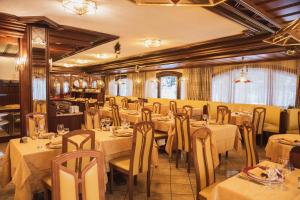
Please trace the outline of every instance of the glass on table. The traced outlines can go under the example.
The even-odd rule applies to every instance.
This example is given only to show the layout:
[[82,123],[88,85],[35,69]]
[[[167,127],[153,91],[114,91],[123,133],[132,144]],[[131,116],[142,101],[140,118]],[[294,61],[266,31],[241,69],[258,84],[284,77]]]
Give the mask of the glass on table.
[[64,124],[58,124],[57,127],[57,131],[58,135],[62,135],[64,132]]

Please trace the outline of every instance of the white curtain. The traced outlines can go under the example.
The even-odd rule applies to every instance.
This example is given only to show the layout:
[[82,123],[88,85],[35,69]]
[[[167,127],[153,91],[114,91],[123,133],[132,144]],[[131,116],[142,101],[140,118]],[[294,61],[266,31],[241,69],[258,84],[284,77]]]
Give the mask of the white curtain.
[[212,100],[217,101],[233,103],[263,104],[269,105],[273,105],[285,107],[290,106],[294,106],[295,102],[296,94],[296,83],[297,77],[294,73],[285,71],[270,69],[272,68],[248,68],[247,78],[253,82],[247,83],[235,83],[234,81],[239,78],[240,74],[240,69],[235,69],[218,74],[213,77],[212,84]]
[[117,96],[117,86],[118,88],[117,82],[113,79],[114,80],[110,80],[108,84],[108,94],[111,96]]
[[132,96],[133,82],[131,79],[125,78],[127,79],[122,79],[118,80],[119,88],[119,96]]
[[46,100],[46,78],[44,77],[37,77],[33,76],[32,83],[32,89],[33,89],[32,94],[33,96],[32,95],[33,100]]

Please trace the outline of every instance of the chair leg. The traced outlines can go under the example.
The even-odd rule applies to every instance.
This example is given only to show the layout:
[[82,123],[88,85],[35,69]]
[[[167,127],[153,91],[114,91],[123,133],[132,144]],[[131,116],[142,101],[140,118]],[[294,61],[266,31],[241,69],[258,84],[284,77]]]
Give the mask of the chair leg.
[[228,157],[228,151],[226,151],[226,155],[225,155],[227,159]]
[[109,186],[109,190],[110,194],[112,194],[112,190],[113,180],[113,168],[110,164],[110,177]]
[[137,184],[138,179],[136,178],[138,178],[136,174],[134,177],[134,185],[138,185]]
[[134,177],[131,175],[129,175],[128,180],[129,195],[129,200],[133,200],[133,181]]
[[180,156],[179,151],[178,149],[176,152],[176,168],[178,168],[179,156]]
[[263,133],[261,133],[260,136],[260,146],[263,146]]
[[150,194],[150,178],[151,170],[149,169],[147,173],[147,195],[149,198]]
[[187,169],[187,173],[190,173],[191,161],[190,151],[189,153],[188,151],[186,155],[187,157],[188,166]]

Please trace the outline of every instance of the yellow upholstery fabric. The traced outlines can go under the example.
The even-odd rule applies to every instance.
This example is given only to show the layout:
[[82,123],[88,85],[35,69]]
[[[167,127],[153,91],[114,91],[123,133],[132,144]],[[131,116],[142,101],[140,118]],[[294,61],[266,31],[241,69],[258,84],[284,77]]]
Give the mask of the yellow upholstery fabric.
[[121,105],[122,109],[128,109],[129,107],[128,102],[128,98],[124,97],[121,101]]
[[193,107],[188,105],[184,105],[186,106],[183,106],[183,113],[189,116],[190,120],[192,118],[193,112]]
[[63,200],[68,199],[73,199],[73,200],[77,199],[76,186],[77,186],[76,179],[73,175],[63,170],[60,170],[59,173],[60,198],[61,199]]
[[166,133],[154,133],[154,138],[157,139],[163,139],[168,137],[168,134]]
[[35,130],[37,126],[43,126],[46,132],[47,130],[46,131],[45,119],[43,115],[35,114],[37,115],[33,115],[33,116],[28,118],[28,133],[27,133],[29,137],[35,136]]
[[143,108],[142,111],[142,121],[151,122],[152,122],[151,114],[151,110],[146,108]]
[[128,156],[124,157],[122,157],[115,159],[111,160],[110,163],[117,167],[127,171],[129,171],[130,167],[130,157]]
[[289,109],[287,110],[288,114],[288,118],[287,133],[298,134],[299,134],[298,116],[298,111],[299,113],[300,109]]
[[227,106],[217,106],[217,117],[216,121],[217,123],[221,123],[228,124],[230,122],[231,112],[228,108]]
[[85,128],[89,130],[93,129],[97,129],[100,128],[100,117],[99,112],[93,109],[92,109],[85,111]]
[[46,113],[46,101],[34,100],[33,103],[33,112]]
[[112,108],[113,123],[114,126],[121,126],[121,119],[119,113],[119,107],[117,105],[113,105]]
[[177,115],[175,117],[175,123],[177,142],[177,149],[180,150],[187,152],[190,152],[190,136],[189,127],[190,125],[188,116],[184,115],[183,116]]
[[255,166],[258,162],[258,157],[256,152],[255,139],[253,132],[253,129],[249,127],[244,127],[243,133],[245,146],[246,152],[246,163],[247,167],[251,167]]
[[254,133],[257,134],[263,134],[264,127],[264,123],[266,114],[266,112],[265,108],[260,107],[256,107],[255,109],[254,107],[253,114],[253,123]]
[[98,177],[99,175],[99,173],[104,173],[102,172],[98,172],[97,164],[94,164],[93,166],[82,175],[84,180],[85,186],[85,191],[86,199],[84,200],[102,200],[99,195],[95,195],[95,194],[99,194],[99,185],[100,185]]
[[278,133],[279,133],[279,126],[277,126],[273,124],[267,123],[265,121],[263,130],[267,132]]
[[211,195],[213,190],[218,183],[218,182],[215,183],[201,190],[199,193],[200,196],[208,200],[209,198],[210,200],[210,195]]

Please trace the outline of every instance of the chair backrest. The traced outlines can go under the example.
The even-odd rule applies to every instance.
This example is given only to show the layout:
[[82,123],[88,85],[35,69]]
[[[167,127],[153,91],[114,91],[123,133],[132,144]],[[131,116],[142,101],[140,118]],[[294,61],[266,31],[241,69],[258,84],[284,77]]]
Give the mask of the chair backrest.
[[[81,150],[95,150],[95,135],[94,131],[86,130],[75,130],[63,135],[62,140],[62,144],[63,144],[62,148],[62,152],[64,153]],[[66,166],[71,169],[74,169],[74,171],[79,171],[90,162],[90,159],[86,159],[82,160],[74,160],[66,163]]]
[[121,120],[119,112],[119,106],[115,104],[113,106],[112,104],[112,109],[113,125],[116,126],[121,126]]
[[245,147],[246,153],[246,167],[252,167],[256,165],[259,161],[258,156],[256,149],[256,136],[253,129],[254,129],[253,126],[245,124],[243,128],[243,132],[242,132],[244,140]]
[[153,123],[151,122],[140,122],[134,125],[133,136],[132,151],[130,163],[130,173],[133,175],[137,175],[137,174],[146,172],[150,170],[151,160],[152,151],[154,136],[154,132]]
[[144,100],[143,99],[139,99],[135,101],[135,108],[138,112],[139,111],[143,108],[144,108]]
[[177,140],[177,149],[182,150],[186,152],[189,152],[191,148],[190,137],[190,124],[188,115],[182,114],[176,114],[174,115],[175,119],[175,128]]
[[161,103],[157,102],[155,102],[153,103],[152,112],[156,114],[160,114],[161,112]]
[[183,108],[183,113],[188,115],[191,120],[193,113],[193,107],[189,105],[184,105]]
[[[51,164],[52,174],[52,200],[67,200],[65,199],[79,200],[80,192],[82,195],[82,200],[105,200],[105,196],[104,165],[104,157],[103,152],[97,151],[76,151],[62,154],[53,159]],[[79,160],[82,159],[91,159],[91,162],[83,168],[81,172],[73,171],[65,166],[65,163],[70,162],[73,160]]]
[[254,133],[257,134],[262,134],[263,132],[263,128],[266,115],[266,108],[262,107],[257,107],[253,109],[253,113],[252,124],[254,129]]
[[152,122],[152,118],[151,115],[152,111],[148,108],[142,108],[141,112],[142,120],[143,121]]
[[85,119],[85,128],[89,130],[93,129],[97,129],[100,128],[100,112],[98,108],[96,107],[94,108],[89,108],[85,110],[85,115],[84,113]]
[[290,163],[294,166],[293,167],[300,169],[300,146],[296,146],[292,148],[290,152],[289,159]]
[[171,108],[169,108],[172,113],[173,111],[173,114],[177,114],[177,105],[176,101],[170,101],[169,103],[169,107]]
[[192,140],[194,162],[196,175],[197,193],[199,196],[199,192],[203,189],[209,186],[214,183],[215,183],[215,173],[214,169],[215,169],[212,151],[212,147],[211,136],[212,134],[210,129],[208,128],[201,128],[194,131]]
[[33,112],[44,113],[48,112],[47,111],[46,105],[47,105],[45,100],[34,100],[33,103]]
[[230,123],[231,113],[231,112],[228,108],[227,106],[219,105],[221,106],[217,106],[217,117],[216,122],[218,123],[222,123],[226,124]]
[[128,103],[128,99],[129,98],[125,97],[121,100],[121,105],[122,109],[128,109],[129,107]]
[[116,101],[115,97],[109,97],[109,106],[112,107],[115,103],[116,105]]
[[30,113],[26,115],[26,124],[27,136],[31,137],[34,136],[38,128],[39,129],[44,129],[45,132],[48,132],[48,125],[47,114],[45,113]]

